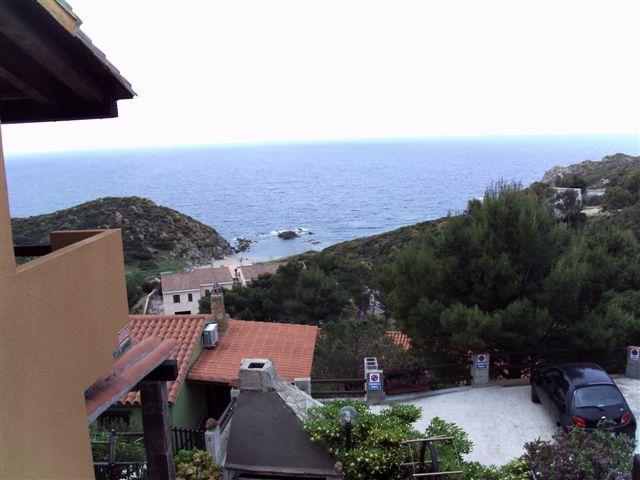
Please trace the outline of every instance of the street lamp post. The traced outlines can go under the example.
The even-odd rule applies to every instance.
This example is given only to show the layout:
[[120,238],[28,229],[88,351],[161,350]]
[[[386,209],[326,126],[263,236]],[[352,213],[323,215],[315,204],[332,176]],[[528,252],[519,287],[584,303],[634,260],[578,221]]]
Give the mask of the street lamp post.
[[345,406],[340,409],[339,414],[339,418],[340,424],[345,431],[346,437],[346,447],[347,451],[351,450],[352,446],[352,430],[356,423],[356,419],[357,413],[353,407],[349,406]]

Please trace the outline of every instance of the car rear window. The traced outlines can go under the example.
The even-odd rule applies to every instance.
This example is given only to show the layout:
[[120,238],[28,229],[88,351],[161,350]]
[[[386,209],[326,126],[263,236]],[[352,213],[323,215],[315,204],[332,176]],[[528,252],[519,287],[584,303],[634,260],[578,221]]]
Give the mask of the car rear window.
[[573,402],[575,408],[598,406],[609,406],[623,403],[623,398],[618,389],[610,385],[595,385],[578,388],[574,393]]

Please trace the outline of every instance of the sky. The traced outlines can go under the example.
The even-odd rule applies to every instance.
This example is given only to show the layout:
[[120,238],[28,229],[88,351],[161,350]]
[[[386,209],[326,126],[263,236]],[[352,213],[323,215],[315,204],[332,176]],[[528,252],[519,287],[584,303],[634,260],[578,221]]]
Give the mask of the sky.
[[2,126],[5,153],[183,145],[483,135],[640,135],[640,1],[597,1],[559,0],[449,1],[251,1],[68,0],[83,22],[82,29],[132,84],[137,98],[120,102],[118,119]]

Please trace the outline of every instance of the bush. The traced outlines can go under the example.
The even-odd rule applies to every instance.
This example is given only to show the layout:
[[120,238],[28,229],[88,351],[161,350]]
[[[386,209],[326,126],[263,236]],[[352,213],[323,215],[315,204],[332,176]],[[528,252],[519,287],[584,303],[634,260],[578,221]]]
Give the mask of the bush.
[[196,449],[191,450],[182,450],[177,453],[174,458],[177,479],[202,480],[222,480],[222,466],[215,464],[213,458],[209,453]]
[[538,480],[601,480],[605,479],[616,480],[629,480],[631,476],[631,470],[634,446],[634,440],[626,435],[618,436],[612,439],[609,429],[588,430],[575,427],[567,433],[562,432],[554,437],[555,442],[538,440],[525,445],[527,452],[524,457],[530,469],[534,471]]
[[[400,468],[401,463],[410,461],[409,450],[400,443],[408,439],[420,437],[420,433],[412,427],[412,423],[418,420],[421,414],[420,409],[412,405],[402,404],[393,404],[378,414],[372,413],[366,404],[350,400],[339,400],[320,407],[309,409],[309,419],[302,426],[313,441],[322,441],[330,453],[343,463],[345,480],[399,480],[407,478]],[[357,412],[357,420],[352,432],[353,448],[347,452],[345,445],[345,434],[339,422],[339,412],[342,407],[347,405],[354,407]]]
[[444,421],[438,417],[434,417],[425,431],[427,437],[444,436],[448,436],[453,437],[453,441],[445,443],[436,442],[436,451],[441,465],[441,469],[450,471],[459,470],[463,462],[461,455],[470,453],[473,448],[473,442],[469,440],[468,435],[463,429],[454,423]]

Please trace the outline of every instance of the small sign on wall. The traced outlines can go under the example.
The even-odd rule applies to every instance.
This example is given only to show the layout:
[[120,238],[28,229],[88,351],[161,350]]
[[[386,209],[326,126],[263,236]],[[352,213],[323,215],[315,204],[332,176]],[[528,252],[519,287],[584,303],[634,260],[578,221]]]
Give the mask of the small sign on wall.
[[128,325],[124,325],[126,326],[124,327],[118,331],[117,337],[118,339],[117,344],[120,345],[130,338],[129,327]]
[[478,369],[486,369],[487,367],[487,355],[483,354],[479,354],[477,357],[475,364],[475,368]]
[[120,345],[113,353],[113,355],[114,359],[118,359],[131,344],[131,339],[130,337],[120,344]]
[[368,385],[368,389],[371,390],[380,390],[381,388],[380,374],[378,373],[371,373],[369,374]]
[[630,360],[636,360],[636,361],[640,359],[640,349],[635,347],[630,349]]

